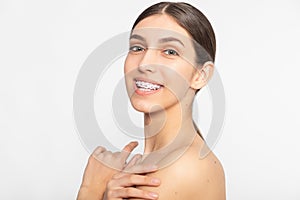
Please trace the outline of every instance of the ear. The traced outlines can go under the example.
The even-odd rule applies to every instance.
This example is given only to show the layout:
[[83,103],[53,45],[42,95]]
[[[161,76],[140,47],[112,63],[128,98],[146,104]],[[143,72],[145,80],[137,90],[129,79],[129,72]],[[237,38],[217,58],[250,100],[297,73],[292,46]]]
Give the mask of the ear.
[[212,76],[213,75],[214,67],[214,63],[210,61],[206,62],[205,62],[201,69],[196,68],[195,71],[195,72],[192,78],[191,87],[192,88],[196,90],[200,89],[206,85]]

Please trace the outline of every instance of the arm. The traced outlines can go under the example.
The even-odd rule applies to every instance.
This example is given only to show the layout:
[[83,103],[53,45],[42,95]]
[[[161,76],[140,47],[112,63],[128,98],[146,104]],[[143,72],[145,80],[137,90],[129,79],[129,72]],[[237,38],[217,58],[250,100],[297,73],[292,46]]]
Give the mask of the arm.
[[[110,179],[117,171],[108,167],[101,162],[96,159],[94,155],[96,155],[94,153],[98,150],[96,149],[93,154],[89,157],[87,165],[84,172],[82,182],[78,193],[77,200],[98,200],[102,199],[104,192],[105,192],[106,184]],[[101,148],[100,146],[98,149]]]
[[132,142],[125,146],[122,152],[126,152],[124,153],[117,152],[115,153],[108,151],[103,147],[97,147],[94,151],[90,156],[86,167],[84,173],[81,185],[78,193],[77,200],[85,200],[87,199],[92,200],[96,200],[102,199],[105,191],[107,182],[110,180],[113,175],[121,171],[129,155],[137,145],[137,142]]
[[[155,168],[149,168],[149,166],[141,165],[135,165],[138,160],[142,157],[138,154],[133,157],[127,165],[126,160],[130,154],[137,145],[137,142],[132,142],[125,146],[122,152],[113,153],[109,151],[102,147],[98,147],[89,158],[89,160],[83,176],[82,184],[78,193],[77,200],[96,200],[109,199],[106,194],[104,199],[105,192],[107,189],[107,185],[113,178],[113,180],[121,178],[122,182],[127,186],[126,188],[130,188],[132,180],[138,181],[138,184],[133,182],[134,185],[158,185],[156,184],[149,184],[150,177],[143,175],[137,175],[140,173],[144,174],[158,170]],[[141,190],[136,189],[127,197],[140,197],[140,193],[146,193]],[[121,174],[125,174],[124,169],[126,172],[126,176],[122,176],[117,177],[116,175]],[[120,190],[119,192],[113,192],[119,194],[120,192],[124,192],[124,190]]]

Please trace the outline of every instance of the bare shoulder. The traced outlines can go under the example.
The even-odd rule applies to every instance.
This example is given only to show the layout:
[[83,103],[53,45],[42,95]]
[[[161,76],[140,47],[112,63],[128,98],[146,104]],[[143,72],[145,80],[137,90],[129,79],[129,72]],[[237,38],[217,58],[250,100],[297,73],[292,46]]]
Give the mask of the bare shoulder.
[[[170,165],[156,172],[148,175],[160,178],[161,180],[161,185],[157,188],[148,188],[146,189],[158,192],[161,200],[168,199],[182,199],[197,200],[201,199],[212,200],[225,200],[225,180],[223,168],[220,162],[215,155],[211,152],[206,156],[204,158],[200,158],[200,149],[198,145],[193,145],[187,149],[182,156]],[[173,155],[168,155],[165,160],[171,159]],[[179,152],[174,152],[171,154],[175,154]]]

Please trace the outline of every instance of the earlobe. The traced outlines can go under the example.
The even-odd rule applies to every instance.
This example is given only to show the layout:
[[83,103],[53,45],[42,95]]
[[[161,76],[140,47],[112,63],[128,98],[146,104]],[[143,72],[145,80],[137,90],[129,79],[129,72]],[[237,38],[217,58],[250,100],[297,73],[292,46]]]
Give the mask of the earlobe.
[[193,89],[198,90],[205,86],[208,82],[212,76],[213,75],[214,67],[214,63],[210,61],[206,62],[205,62],[201,68],[200,66],[200,69],[197,68],[193,76],[191,86]]

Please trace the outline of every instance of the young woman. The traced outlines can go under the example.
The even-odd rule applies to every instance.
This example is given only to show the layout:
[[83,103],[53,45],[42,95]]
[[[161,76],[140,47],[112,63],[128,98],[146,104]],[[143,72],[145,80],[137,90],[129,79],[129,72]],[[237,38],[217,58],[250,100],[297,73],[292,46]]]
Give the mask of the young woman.
[[196,8],[186,3],[161,2],[146,9],[137,19],[133,26],[129,41],[130,47],[125,63],[124,68],[127,90],[132,106],[137,110],[144,113],[144,124],[145,146],[143,155],[136,155],[127,163],[128,156],[137,145],[136,141],[129,143],[121,152],[111,153],[102,147],[98,147],[90,158],[84,174],[83,180],[77,199],[104,199],[108,200],[135,199],[158,199],[162,200],[179,199],[197,200],[201,199],[212,200],[225,200],[225,182],[223,168],[215,155],[211,152],[201,159],[199,153],[202,148],[208,148],[205,143],[192,118],[193,101],[197,92],[206,85],[213,73],[216,45],[214,32],[207,18]]

